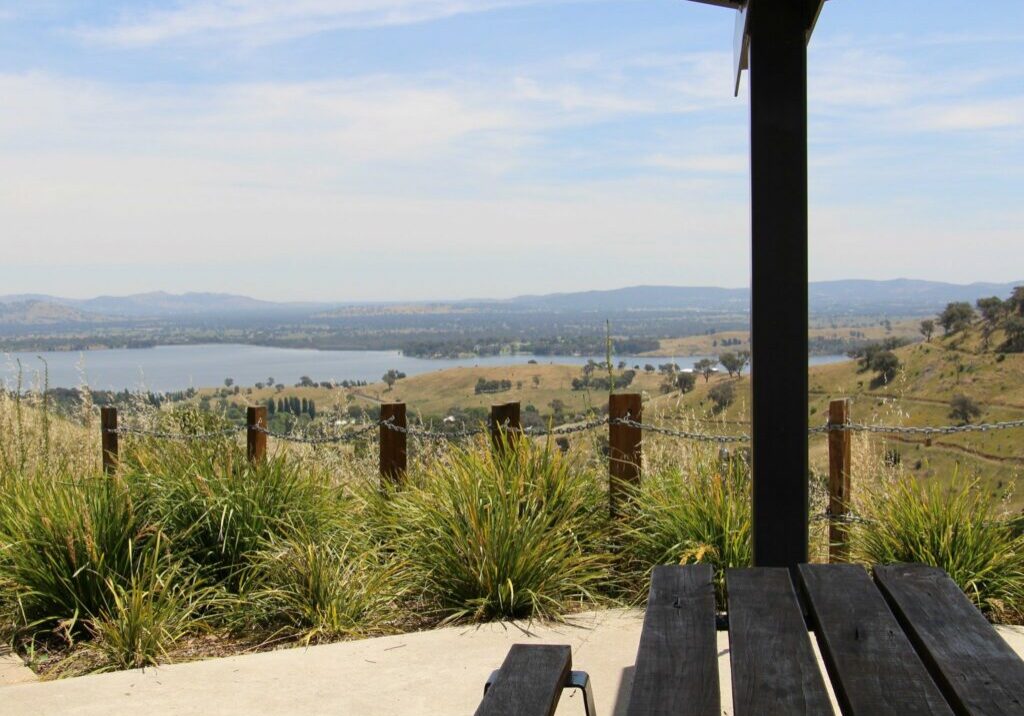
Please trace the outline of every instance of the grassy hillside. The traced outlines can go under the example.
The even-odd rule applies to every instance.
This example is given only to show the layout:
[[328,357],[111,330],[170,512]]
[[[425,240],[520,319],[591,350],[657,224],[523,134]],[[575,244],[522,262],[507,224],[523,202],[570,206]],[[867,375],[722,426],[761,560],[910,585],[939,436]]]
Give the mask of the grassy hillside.
[[[911,426],[943,426],[962,422],[950,416],[950,399],[957,394],[968,395],[982,407],[982,413],[973,423],[1024,419],[1024,354],[1002,354],[983,349],[980,333],[972,329],[968,333],[896,349],[901,365],[892,382],[873,385],[875,374],[861,369],[856,361],[814,367],[810,371],[809,413],[812,426],[825,423],[830,399],[851,397],[853,421],[860,423]],[[1013,481],[1024,472],[1024,428],[938,436],[927,440],[924,436],[875,437],[871,439],[920,479],[949,481],[955,473],[979,476],[992,495],[1005,496],[1014,508],[1024,507],[1024,496],[1012,492]],[[659,410],[669,416],[691,416],[709,423],[719,422],[723,430],[749,431],[750,379],[714,376],[708,384],[701,379],[692,393],[658,397],[647,410]],[[718,383],[733,382],[736,398],[728,408],[718,412],[708,394]],[[818,470],[827,470],[826,440],[820,437],[811,441],[811,465]],[[999,345],[1000,336],[994,336],[991,345]]]
[[[815,321],[809,329],[809,337],[813,343],[817,340],[830,340],[852,342],[881,340],[892,337],[919,340],[919,319],[906,319],[886,322],[885,318],[872,319],[865,317],[852,320],[841,325],[821,320]],[[726,350],[736,350],[749,349],[749,331],[722,331],[705,334],[674,338],[661,339],[659,350],[643,354],[650,356],[681,356],[714,355]],[[741,343],[731,345],[727,342],[737,340]]]
[[[289,387],[277,392],[274,388],[244,389],[238,394],[228,396],[228,400],[237,404],[263,404],[269,398],[292,396],[314,400],[320,412],[332,409],[344,412],[352,405],[371,408],[382,402],[406,402],[410,413],[426,419],[444,418],[454,408],[465,410],[474,408],[487,409],[494,403],[520,401],[524,407],[531,404],[543,415],[550,415],[552,401],[561,400],[568,415],[586,411],[589,407],[607,405],[607,390],[572,390],[572,380],[582,375],[580,366],[544,364],[539,363],[499,367],[460,367],[428,373],[399,380],[390,390],[383,381],[352,389]],[[642,365],[629,389],[656,395],[664,378],[657,374],[644,373]],[[510,380],[513,388],[505,391],[477,394],[474,387],[481,378],[488,380]],[[216,395],[224,391],[205,388],[198,397]],[[601,377],[607,375],[598,371],[594,376]]]

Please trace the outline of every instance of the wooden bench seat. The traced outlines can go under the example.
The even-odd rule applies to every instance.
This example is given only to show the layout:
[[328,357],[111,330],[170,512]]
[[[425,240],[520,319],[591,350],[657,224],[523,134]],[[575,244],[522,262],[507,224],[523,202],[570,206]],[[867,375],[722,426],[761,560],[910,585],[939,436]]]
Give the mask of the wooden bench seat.
[[729,635],[734,713],[738,716],[761,714],[832,716],[833,710],[788,569],[784,568],[727,569],[726,580],[728,599]]
[[652,716],[684,714],[699,716],[721,716],[719,684],[713,570],[709,565],[659,566],[652,573],[649,597],[637,657],[628,714],[632,716]]
[[951,710],[865,569],[855,565],[800,565],[799,572],[806,596],[811,621],[838,702],[844,715],[865,716],[916,716],[952,714]]
[[1024,663],[943,570],[920,564],[875,566],[874,575],[879,588],[934,679],[956,713],[1006,716],[1024,714]]
[[496,676],[486,692],[476,712],[476,716],[552,716],[556,708],[571,671],[571,648],[566,645],[535,645],[513,644]]

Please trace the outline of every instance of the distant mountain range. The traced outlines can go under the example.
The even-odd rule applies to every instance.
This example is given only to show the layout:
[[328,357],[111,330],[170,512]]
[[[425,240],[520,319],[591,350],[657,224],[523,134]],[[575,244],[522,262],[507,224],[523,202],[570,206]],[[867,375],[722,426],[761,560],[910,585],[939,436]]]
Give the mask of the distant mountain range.
[[[183,293],[150,292],[125,296],[103,296],[87,299],[71,299],[39,294],[0,295],[0,325],[17,326],[88,323],[145,319],[204,318],[242,316],[283,318],[308,316],[355,303],[273,302],[227,293]],[[634,286],[620,289],[522,296],[505,300],[430,302],[430,307],[473,306],[481,310],[533,310],[563,312],[607,312],[629,310],[687,310],[743,313],[749,309],[750,291],[746,288],[655,286]],[[1024,282],[959,284],[907,279],[879,281],[854,279],[809,283],[810,312],[817,315],[864,314],[910,315],[934,313],[951,301],[973,301],[984,296],[1008,296],[1014,287]]]
[[192,293],[174,294],[161,291],[121,296],[102,296],[86,299],[73,299],[40,294],[20,294],[0,296],[0,317],[4,308],[11,309],[19,306],[26,310],[39,311],[38,307],[44,304],[72,309],[68,314],[69,319],[83,321],[108,320],[112,318],[162,318],[208,316],[225,316],[258,313],[302,313],[320,309],[335,304],[267,301],[239,295],[223,293]]
[[[810,309],[814,314],[857,314],[868,313],[907,314],[929,313],[939,310],[949,302],[966,301],[973,304],[978,298],[992,296],[1007,297],[1015,286],[1024,285],[1024,280],[1010,283],[983,283],[961,284],[909,279],[877,280],[850,279],[833,281],[811,282],[808,289]],[[650,286],[635,286],[618,289],[517,297],[509,301],[515,304],[557,310],[593,311],[623,309],[685,309],[726,311],[731,310],[745,311],[749,308],[750,292],[749,288]]]

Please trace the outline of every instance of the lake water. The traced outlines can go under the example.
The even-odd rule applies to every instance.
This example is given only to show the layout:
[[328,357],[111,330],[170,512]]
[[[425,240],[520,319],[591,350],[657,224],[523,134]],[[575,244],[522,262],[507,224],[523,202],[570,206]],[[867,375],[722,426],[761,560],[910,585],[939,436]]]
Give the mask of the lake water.
[[[385,371],[394,368],[410,376],[460,366],[499,366],[524,364],[532,358],[539,363],[586,364],[588,356],[533,356],[525,354],[453,359],[424,359],[405,356],[396,351],[326,351],[227,344],[204,345],[162,346],[145,349],[121,349],[80,352],[4,353],[0,378],[10,385],[16,377],[16,360],[20,359],[26,386],[37,379],[43,368],[42,358],[47,362],[50,387],[76,387],[84,383],[97,390],[145,389],[160,392],[221,385],[228,376],[238,385],[249,386],[272,377],[278,384],[293,385],[304,375],[316,381],[362,380],[371,382],[379,380]],[[669,358],[615,356],[615,360],[625,360],[629,365],[668,362]],[[811,356],[808,363],[816,365],[846,360],[845,356]],[[689,367],[702,356],[688,356],[673,359],[682,367]]]

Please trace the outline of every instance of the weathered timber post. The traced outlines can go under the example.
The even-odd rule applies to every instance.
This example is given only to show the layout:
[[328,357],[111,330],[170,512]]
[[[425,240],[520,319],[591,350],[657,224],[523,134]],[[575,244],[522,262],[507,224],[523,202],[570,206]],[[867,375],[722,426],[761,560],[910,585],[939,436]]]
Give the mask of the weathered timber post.
[[788,567],[793,571],[808,558],[807,359],[808,272],[807,75],[807,46],[825,0],[696,0],[737,10],[734,51],[734,86],[738,94],[741,70],[750,70],[751,243],[752,511],[753,564],[762,567]]
[[385,403],[380,406],[380,436],[379,467],[382,480],[382,487],[385,481],[396,485],[403,481],[407,470],[407,413],[405,403]]
[[118,417],[116,407],[101,407],[100,412],[101,444],[102,465],[104,473],[113,474],[116,470],[119,458],[118,453]]
[[502,404],[492,404],[491,409],[491,424],[490,428],[492,443],[495,450],[502,451],[521,433],[520,402],[510,402]]
[[752,240],[751,318],[753,565],[794,569],[808,558],[808,278],[806,41],[818,6],[794,0],[749,4]]
[[[828,434],[829,460],[829,492],[828,515],[832,518],[848,513],[850,502],[850,485],[852,433],[848,430],[830,430]],[[829,523],[829,562],[846,562],[849,555],[848,524],[831,519]],[[829,410],[829,426],[844,425],[850,423],[850,399],[839,399],[830,401]]]
[[249,406],[247,410],[246,426],[247,430],[247,456],[249,461],[254,464],[265,460],[267,443],[267,408],[263,406]]
[[638,485],[640,480],[642,456],[642,430],[638,427],[622,424],[615,421],[627,418],[640,423],[642,419],[642,403],[641,394],[610,394],[609,399],[609,503],[610,513],[613,518],[619,513],[619,507],[629,487]]

